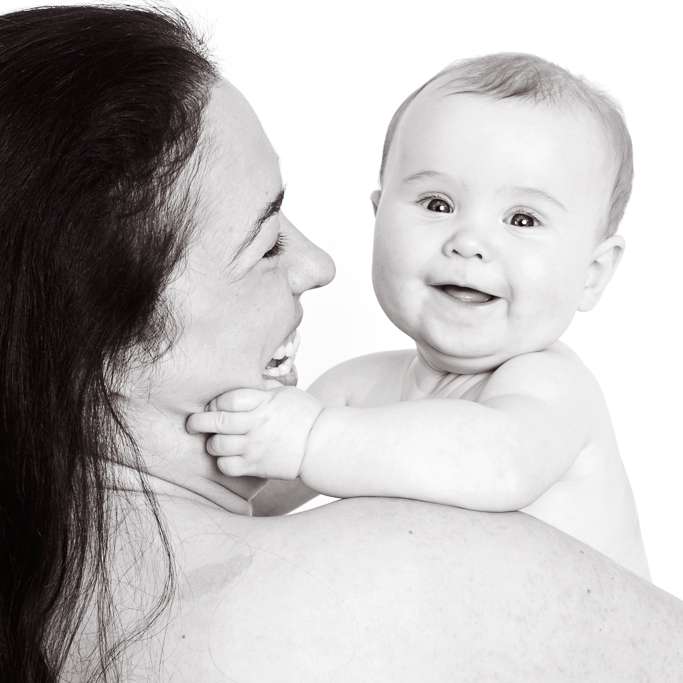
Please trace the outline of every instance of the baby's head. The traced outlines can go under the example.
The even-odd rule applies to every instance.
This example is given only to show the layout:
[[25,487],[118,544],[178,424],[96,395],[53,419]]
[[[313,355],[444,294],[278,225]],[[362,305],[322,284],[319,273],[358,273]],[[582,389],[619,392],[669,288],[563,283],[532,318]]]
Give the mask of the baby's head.
[[391,321],[415,340],[427,361],[441,370],[467,373],[491,370],[514,356],[547,348],[563,334],[577,310],[587,311],[597,303],[619,261],[625,242],[615,233],[631,192],[632,158],[630,138],[618,106],[605,94],[559,67],[531,55],[501,54],[458,62],[446,68],[409,97],[396,112],[388,130],[380,176],[382,189],[372,194],[377,216],[372,278],[379,301]]

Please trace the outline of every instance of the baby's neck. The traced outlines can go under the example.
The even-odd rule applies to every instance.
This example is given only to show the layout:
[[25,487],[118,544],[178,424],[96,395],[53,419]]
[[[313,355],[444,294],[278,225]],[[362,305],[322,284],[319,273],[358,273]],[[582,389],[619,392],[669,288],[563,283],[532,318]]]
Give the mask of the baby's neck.
[[418,347],[416,357],[409,366],[404,379],[401,397],[401,401],[412,400],[417,400],[425,398],[457,397],[460,389],[464,392],[471,382],[472,378],[481,375],[458,374],[436,367],[426,359]]

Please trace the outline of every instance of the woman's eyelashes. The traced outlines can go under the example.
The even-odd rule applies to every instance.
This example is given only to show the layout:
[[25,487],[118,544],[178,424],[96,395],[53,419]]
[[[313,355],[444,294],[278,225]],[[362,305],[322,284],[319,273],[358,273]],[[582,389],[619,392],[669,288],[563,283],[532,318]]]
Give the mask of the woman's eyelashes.
[[262,256],[266,259],[271,259],[281,254],[284,250],[287,243],[287,238],[284,234],[279,232],[276,240],[272,247]]

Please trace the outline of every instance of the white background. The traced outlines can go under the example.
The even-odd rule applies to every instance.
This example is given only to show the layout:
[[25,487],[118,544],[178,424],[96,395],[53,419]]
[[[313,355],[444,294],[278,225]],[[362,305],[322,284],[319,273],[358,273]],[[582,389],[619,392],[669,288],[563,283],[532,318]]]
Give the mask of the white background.
[[[303,340],[297,363],[304,388],[325,369],[350,357],[378,350],[409,347],[411,341],[391,326],[374,300],[370,276],[373,217],[368,194],[375,189],[385,129],[395,109],[409,93],[452,60],[494,52],[513,51],[532,52],[586,76],[612,93],[623,105],[634,143],[636,175],[633,196],[621,229],[628,242],[625,258],[598,308],[589,314],[578,314],[564,339],[576,350],[599,379],[611,409],[620,447],[636,496],[654,583],[683,598],[683,515],[681,508],[682,455],[681,282],[683,271],[681,88],[680,22],[675,11],[677,3],[649,2],[634,12],[635,3],[587,1],[566,3],[526,0],[492,2],[351,0],[339,3],[304,0],[176,0],[172,3],[186,12],[206,31],[226,76],[248,96],[281,158],[287,193],[284,210],[301,230],[331,253],[337,263],[338,277],[328,288],[304,296],[306,315],[301,331]],[[0,1],[2,12],[38,3]]]

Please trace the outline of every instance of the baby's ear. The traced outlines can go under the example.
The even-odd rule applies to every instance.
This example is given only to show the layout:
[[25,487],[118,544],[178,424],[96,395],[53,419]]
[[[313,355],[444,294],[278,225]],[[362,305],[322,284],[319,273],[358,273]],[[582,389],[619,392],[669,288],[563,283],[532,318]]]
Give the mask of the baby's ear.
[[380,190],[376,190],[371,193],[371,199],[373,206],[375,216],[377,213],[379,203],[381,196],[381,192]]
[[583,312],[591,310],[598,302],[612,277],[622,257],[625,247],[625,239],[620,235],[614,235],[601,241],[595,248],[592,254],[583,291],[579,305],[578,310]]

